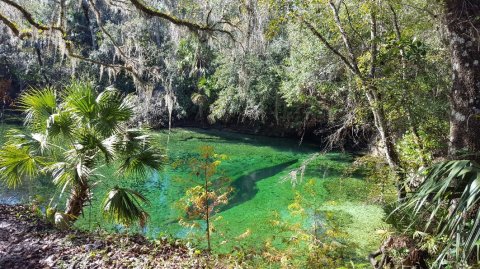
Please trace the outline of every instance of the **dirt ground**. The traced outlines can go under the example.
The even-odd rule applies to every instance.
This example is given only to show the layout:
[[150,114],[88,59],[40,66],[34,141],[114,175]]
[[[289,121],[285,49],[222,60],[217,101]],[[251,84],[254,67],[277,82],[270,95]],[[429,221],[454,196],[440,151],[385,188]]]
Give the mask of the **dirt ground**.
[[47,223],[40,217],[33,214],[24,206],[0,205],[0,269],[6,269],[65,268],[71,269],[78,268],[193,268],[203,268],[202,257],[194,255],[195,251],[175,242],[151,242],[141,236],[113,235],[81,232],[73,229],[65,230],[59,230]]

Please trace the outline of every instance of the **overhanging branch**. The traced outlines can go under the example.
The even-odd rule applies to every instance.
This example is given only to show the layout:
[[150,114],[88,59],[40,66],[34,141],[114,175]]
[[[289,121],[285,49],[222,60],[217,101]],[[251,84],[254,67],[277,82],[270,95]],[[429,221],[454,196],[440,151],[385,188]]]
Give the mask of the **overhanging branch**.
[[[34,28],[41,31],[60,32],[60,40],[66,48],[67,56],[91,63],[99,65],[117,70],[121,69],[129,73],[138,81],[143,83],[141,75],[137,73],[134,67],[114,39],[104,28],[101,20],[99,11],[95,6],[94,1],[89,1],[93,9],[100,27],[110,40],[115,48],[121,55],[125,64],[113,64],[85,57],[74,52],[73,43],[67,37],[67,32],[65,26],[62,21],[57,25],[46,25],[36,20],[32,14],[21,5],[11,0],[0,0],[2,2],[10,6],[21,13],[22,17]],[[233,34],[226,30],[217,28],[218,25],[225,24],[229,25],[228,21],[221,21],[210,24],[207,19],[207,24],[201,24],[181,19],[175,16],[150,7],[140,0],[128,0],[135,8],[148,15],[154,17],[158,17],[176,25],[187,27],[191,31],[195,33],[204,32],[217,32],[227,34],[231,39],[235,41]],[[0,19],[12,32],[16,36],[22,39],[32,37],[31,31],[21,31],[15,22],[0,13]]]
[[49,27],[36,21],[33,17],[33,15],[20,5],[15,2],[11,0],[0,0],[1,1],[13,7],[18,10],[29,23],[37,29],[46,31],[52,29],[59,31],[63,34],[64,36],[65,32],[63,28],[57,26],[53,26]]
[[324,45],[332,52],[339,57],[342,61],[354,74],[358,75],[359,73],[358,71],[346,57],[330,44],[330,42],[307,20],[302,20],[302,21],[307,27]]
[[[135,71],[132,66],[127,65],[113,64],[107,63],[100,61],[84,57],[74,52],[72,42],[65,37],[66,30],[58,26],[48,27],[36,21],[31,13],[16,3],[9,0],[0,0],[1,1],[10,5],[14,8],[18,10],[31,26],[39,30],[46,31],[56,31],[61,33],[61,40],[64,44],[67,52],[67,56],[87,62],[100,65],[117,70],[124,70],[134,76],[138,81],[143,82],[141,78]],[[30,32],[23,32],[18,28],[14,22],[10,20],[0,13],[0,19],[12,32],[16,36],[22,39],[25,38],[29,38],[32,36]]]
[[230,31],[214,27],[219,24],[230,24],[223,21],[214,23],[209,25],[209,20],[211,9],[207,17],[207,24],[201,24],[181,19],[173,15],[148,6],[141,0],[130,0],[131,3],[139,10],[145,14],[154,17],[158,17],[166,20],[176,25],[186,27],[190,30],[196,32],[202,31],[205,32],[217,32],[227,34],[232,40],[236,40],[233,35]]

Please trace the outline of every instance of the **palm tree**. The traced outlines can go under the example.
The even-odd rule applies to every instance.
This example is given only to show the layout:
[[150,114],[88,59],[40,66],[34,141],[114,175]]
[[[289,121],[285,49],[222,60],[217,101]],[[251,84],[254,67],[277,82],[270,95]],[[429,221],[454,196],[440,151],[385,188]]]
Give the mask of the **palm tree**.
[[396,209],[401,210],[413,217],[409,227],[421,227],[424,231],[416,234],[434,235],[431,242],[436,241],[438,245],[434,254],[436,267],[451,261],[457,264],[468,264],[474,257],[474,251],[478,251],[480,236],[480,165],[474,161],[468,160],[454,160],[437,163],[428,169],[424,181],[418,189]]
[[[134,174],[144,176],[149,172],[161,166],[163,157],[158,148],[154,146],[146,129],[128,127],[133,114],[132,95],[124,96],[114,88],[109,88],[98,94],[90,83],[74,82],[59,93],[53,87],[41,90],[33,89],[26,92],[19,98],[20,109],[25,113],[25,128],[21,130],[13,129],[8,132],[7,141],[0,150],[0,177],[11,187],[15,187],[28,179],[34,179],[41,175],[49,175],[54,184],[63,191],[69,191],[64,213],[55,215],[55,221],[71,224],[81,215],[84,206],[90,199],[92,186],[99,177],[98,168],[103,165],[114,166],[118,172],[117,176]],[[104,203],[104,213],[115,220],[126,224],[139,220],[143,223],[147,215],[140,205],[147,200],[140,193],[116,186],[107,196]]]

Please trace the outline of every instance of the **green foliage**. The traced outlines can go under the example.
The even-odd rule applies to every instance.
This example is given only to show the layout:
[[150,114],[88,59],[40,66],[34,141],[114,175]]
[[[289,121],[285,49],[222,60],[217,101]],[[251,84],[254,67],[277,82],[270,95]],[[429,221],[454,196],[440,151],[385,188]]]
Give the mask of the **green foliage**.
[[279,42],[276,44],[272,44],[268,51],[263,54],[246,53],[242,56],[232,61],[227,56],[218,58],[216,71],[209,80],[215,85],[212,87],[216,92],[216,98],[210,108],[210,120],[227,122],[235,118],[246,121],[265,123],[270,119],[275,119],[278,123],[278,117],[282,111],[283,102],[280,98],[279,87],[282,77],[283,72],[281,66],[283,60],[287,49]]
[[[95,184],[93,179],[99,179],[101,175],[96,170],[103,165],[113,165],[118,167],[119,176],[134,174],[145,177],[148,171],[155,170],[161,166],[163,159],[159,149],[151,143],[148,132],[144,130],[127,128],[133,113],[133,104],[130,96],[124,96],[112,87],[98,94],[91,84],[83,82],[73,82],[59,93],[51,88],[28,91],[20,97],[20,106],[27,116],[25,122],[26,130],[11,130],[7,136],[7,140],[0,151],[0,168],[2,172],[2,178],[10,187],[15,187],[27,179],[36,179],[41,175],[51,177],[52,181],[61,191],[58,200],[66,190],[71,192],[63,217],[75,220],[81,213],[83,207],[89,198],[89,191]],[[106,214],[113,214],[112,219],[129,224],[134,220],[146,221],[146,214],[138,205],[137,200],[145,200],[137,192],[116,187],[108,196],[104,208]]]
[[356,184],[350,180],[345,184],[345,188],[349,188],[353,192],[358,192],[363,193],[365,200],[369,199],[372,202],[386,204],[394,202],[396,198],[395,187],[395,176],[388,165],[383,158],[371,155],[366,155],[356,159],[352,166],[345,171],[345,176],[349,177],[354,176],[362,178],[367,184],[362,186],[364,189],[360,190],[353,188]]
[[348,257],[352,257],[352,251],[355,248],[351,242],[347,240],[348,235],[340,225],[339,216],[338,212],[329,211],[321,208],[321,204],[317,194],[315,184],[317,184],[315,180],[311,179],[306,182],[301,193],[297,191],[294,201],[288,207],[289,217],[285,219],[280,216],[278,212],[274,212],[271,222],[274,229],[279,229],[278,236],[285,235],[284,242],[287,248],[276,248],[271,242],[267,241],[265,245],[263,256],[267,263],[274,264],[279,264],[284,268],[290,267],[299,268],[337,268],[348,263]]
[[39,167],[40,163],[35,160],[39,157],[32,155],[28,146],[20,147],[20,148],[14,145],[5,145],[0,153],[0,170],[2,173],[1,178],[6,182],[9,187],[15,188],[20,184],[27,178],[32,178],[36,176],[39,171]]
[[[443,34],[438,34],[438,18],[444,7],[441,1],[402,0],[358,1],[301,1],[273,0],[251,1],[200,1],[182,0],[169,2],[160,6],[181,18],[185,16],[229,32],[199,31],[193,34],[137,12],[123,12],[135,8],[128,3],[106,3],[83,11],[79,1],[67,5],[68,44],[76,54],[103,65],[64,59],[65,44],[59,43],[54,30],[33,31],[22,14],[1,8],[23,32],[35,35],[34,43],[13,39],[6,30],[0,36],[4,46],[0,57],[13,81],[23,85],[55,85],[44,89],[30,89],[20,96],[17,106],[25,112],[25,130],[12,131],[6,137],[7,141],[0,152],[0,177],[8,186],[17,187],[28,179],[49,176],[62,193],[84,188],[88,194],[98,184],[113,185],[114,178],[145,177],[160,167],[164,159],[145,129],[130,129],[133,124],[147,122],[165,126],[173,109],[173,120],[184,118],[228,124],[232,123],[258,126],[283,135],[292,130],[307,134],[320,127],[322,139],[328,135],[328,145],[364,146],[375,138],[378,129],[389,131],[387,138],[395,142],[402,174],[411,175],[446,153],[449,114],[447,93],[451,83],[450,61]],[[325,172],[343,170],[315,162],[316,168],[324,170],[323,176],[307,170],[315,178],[324,180],[319,198],[325,199],[328,192],[331,202],[379,203],[387,206],[393,199],[394,178],[391,167],[381,158],[367,156],[358,159],[341,180]],[[207,190],[228,185],[210,183],[209,168],[203,167],[205,184],[177,192],[186,194],[183,208],[191,213],[189,217],[205,218],[215,200],[226,201],[226,197]],[[452,201],[451,188],[474,188],[470,183],[452,184],[442,189],[428,177],[421,190],[434,193],[422,203],[419,220],[443,223],[449,205],[422,209],[441,197],[446,201]],[[53,1],[19,1],[33,12],[33,18],[43,25],[57,25]],[[437,252],[435,244],[451,250],[450,237],[436,236],[438,231],[430,231],[417,237],[430,252]],[[114,85],[121,90],[108,88],[99,93],[92,84],[77,82],[59,88],[71,77],[92,78],[101,85]],[[135,206],[135,195],[119,187],[114,194]],[[101,179],[103,166],[115,171],[112,178]],[[381,127],[372,112],[379,111],[385,119],[385,126]],[[291,198],[285,187],[280,186],[283,204]],[[235,233],[244,234],[249,230],[238,223]],[[266,205],[274,195],[266,195],[259,202]],[[407,216],[396,223],[412,221],[416,216]],[[374,88],[374,101],[364,93]],[[459,230],[466,233],[474,223]],[[82,206],[90,198],[83,194]],[[139,213],[142,209],[134,207],[130,212]],[[450,178],[438,171],[436,177]],[[153,2],[150,11],[160,8]],[[378,55],[375,57],[374,45],[378,45]],[[31,51],[37,52],[39,57],[31,57]],[[196,174],[200,177],[202,171],[195,167]],[[132,224],[127,218],[116,219]],[[136,95],[122,95],[136,90]],[[371,31],[374,18],[376,31]],[[441,169],[456,169],[451,165]]]
[[[212,146],[205,145],[200,147],[200,157],[189,160],[189,164],[192,175],[192,181],[200,181],[201,185],[197,185],[186,190],[185,195],[179,202],[178,205],[186,215],[187,220],[203,219],[206,223],[206,239],[208,246],[207,251],[211,252],[211,234],[215,229],[212,220],[219,207],[228,203],[228,195],[232,192],[232,188],[228,184],[230,179],[216,175],[218,165],[227,158],[225,155],[216,154]],[[192,227],[198,226],[194,221],[193,225],[189,225],[182,217],[179,222]]]
[[457,266],[468,263],[477,247],[477,243],[480,238],[478,233],[480,220],[480,212],[477,207],[480,200],[479,190],[480,174],[480,167],[476,162],[465,160],[436,163],[426,171],[424,182],[418,189],[399,209],[406,212],[411,212],[415,217],[410,225],[420,225],[428,233],[415,233],[422,238],[422,247],[430,251],[434,258],[434,264],[438,265],[453,264]]
[[140,193],[136,191],[129,189],[116,187],[110,191],[108,195],[105,199],[103,203],[103,207],[104,213],[107,218],[112,218],[114,221],[128,225],[136,221],[139,221],[141,227],[144,227],[148,217],[149,217],[148,213],[141,207],[141,203],[148,203],[148,200]]
[[46,128],[47,119],[52,115],[57,105],[56,100],[56,95],[54,89],[50,88],[47,88],[43,90],[37,89],[33,89],[23,94],[19,100],[19,107],[26,113],[25,120],[25,124],[29,125],[32,130],[36,130],[41,131]]

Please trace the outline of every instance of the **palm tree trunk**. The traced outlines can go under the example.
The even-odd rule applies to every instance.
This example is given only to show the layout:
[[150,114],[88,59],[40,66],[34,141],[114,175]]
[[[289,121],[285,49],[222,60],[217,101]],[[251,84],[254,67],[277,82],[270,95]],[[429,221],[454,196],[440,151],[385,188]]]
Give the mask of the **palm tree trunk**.
[[83,208],[87,201],[88,201],[89,195],[89,189],[88,184],[84,183],[80,183],[82,184],[79,184],[73,188],[69,198],[68,199],[66,205],[65,213],[67,216],[68,220],[72,222],[76,220],[82,214]]

